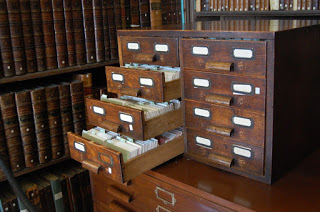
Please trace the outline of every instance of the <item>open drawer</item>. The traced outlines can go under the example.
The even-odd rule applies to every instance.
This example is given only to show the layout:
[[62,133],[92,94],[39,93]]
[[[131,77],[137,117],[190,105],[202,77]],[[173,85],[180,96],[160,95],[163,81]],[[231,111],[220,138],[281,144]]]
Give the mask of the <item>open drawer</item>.
[[114,104],[94,99],[86,98],[85,101],[86,108],[87,120],[90,125],[99,126],[105,129],[125,135],[135,139],[142,140],[146,140],[183,125],[183,114],[182,107],[176,110],[168,112],[160,116],[158,116],[148,120],[145,120],[144,111]]
[[122,183],[129,181],[140,174],[161,164],[184,152],[184,146],[183,135],[176,138],[149,151],[129,160],[125,164],[123,161],[122,154],[119,152],[107,147],[86,139],[72,132],[68,132],[68,139],[71,158],[82,163],[83,167],[86,168],[95,173],[100,173],[113,180]]
[[116,93],[120,94],[125,95],[135,96],[159,102],[166,102],[172,99],[176,99],[181,97],[181,80],[179,79],[174,80],[166,82],[165,78],[165,74],[162,72],[146,70],[135,69],[118,67],[114,67],[106,66],[105,70],[106,72],[107,85],[108,92]]

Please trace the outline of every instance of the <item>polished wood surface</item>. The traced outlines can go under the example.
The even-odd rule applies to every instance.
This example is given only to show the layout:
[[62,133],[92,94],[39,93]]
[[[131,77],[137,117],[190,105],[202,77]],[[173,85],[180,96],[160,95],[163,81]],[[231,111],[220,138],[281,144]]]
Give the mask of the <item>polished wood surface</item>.
[[267,185],[253,180],[207,166],[203,164],[184,158],[177,158],[150,171],[146,174],[174,184],[179,187],[189,187],[193,189],[204,191],[210,197],[219,197],[229,201],[257,211],[320,211],[319,201],[320,193],[320,169],[318,164],[320,163],[320,150],[319,148],[300,163],[297,167],[293,169],[280,179],[275,182],[271,185]]

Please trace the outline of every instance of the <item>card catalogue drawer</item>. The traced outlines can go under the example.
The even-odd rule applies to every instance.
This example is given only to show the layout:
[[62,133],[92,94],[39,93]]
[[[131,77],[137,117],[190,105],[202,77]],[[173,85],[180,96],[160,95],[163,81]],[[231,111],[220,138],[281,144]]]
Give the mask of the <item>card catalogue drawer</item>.
[[133,69],[117,67],[110,67],[106,66],[105,70],[106,74],[108,92],[116,93],[125,95],[136,96],[150,100],[161,102],[166,102],[172,99],[176,99],[181,97],[181,83],[180,79],[172,80],[174,81],[165,82],[165,76],[163,72],[153,71],[147,70]]
[[187,129],[188,151],[189,156],[199,159],[208,163],[215,166],[222,167],[228,170],[235,169],[250,173],[250,174],[263,175],[264,173],[264,148],[237,141],[223,136],[219,136],[201,131],[191,129]]
[[167,161],[184,152],[184,147],[183,136],[179,136],[171,141],[161,145],[156,148],[149,151],[129,160],[125,163],[123,162],[123,158],[121,153],[105,146],[96,143],[69,131],[68,138],[71,158],[82,163],[83,167],[84,167],[95,173],[100,173],[109,178],[117,182],[122,183],[129,181],[138,175]]
[[154,37],[138,37],[124,36],[120,36],[119,39],[120,52],[119,52],[122,57],[123,63],[138,63],[154,65],[159,65],[177,67],[179,66],[178,51],[178,38]]
[[250,111],[221,106],[189,100],[185,100],[185,125],[187,128],[200,129],[206,132],[228,137],[237,140],[250,144],[258,146],[264,146],[265,136],[265,115],[261,113],[257,113]]
[[181,39],[181,49],[185,50],[182,52],[183,62],[183,68],[192,68],[200,70],[216,71],[225,73],[227,72],[250,76],[265,78],[266,74],[266,41],[253,41],[231,40],[196,39]]
[[124,106],[114,104],[94,99],[86,98],[85,100],[86,108],[87,120],[90,125],[99,126],[105,129],[128,136],[135,139],[142,140],[146,140],[154,137],[183,125],[183,115],[182,108],[172,111],[166,113],[160,116],[147,120],[145,120],[144,113],[142,110],[140,110]]
[[186,99],[191,99],[204,102],[217,104],[225,106],[229,106],[238,108],[251,110],[258,111],[264,113],[265,111],[265,107],[266,83],[265,79],[251,78],[238,76],[213,73],[198,71],[193,71],[189,69],[184,69],[184,95]]

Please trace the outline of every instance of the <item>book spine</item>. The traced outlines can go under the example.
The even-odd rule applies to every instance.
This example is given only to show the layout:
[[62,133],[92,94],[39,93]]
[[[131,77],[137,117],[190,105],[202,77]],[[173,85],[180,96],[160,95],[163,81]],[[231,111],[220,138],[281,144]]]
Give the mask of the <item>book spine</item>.
[[34,41],[32,23],[31,8],[30,1],[28,0],[20,0],[20,7],[21,13],[22,27],[24,42],[25,51],[26,59],[27,73],[32,73],[37,71],[37,66],[36,55],[34,45]]
[[92,86],[92,74],[90,73],[87,73],[83,74],[75,74],[73,77],[74,80],[82,81],[83,85],[83,89],[84,97],[88,97],[91,98],[93,97]]
[[[177,7],[176,0],[171,0],[171,4],[172,18],[172,24],[177,24]],[[209,3],[208,4],[209,6]]]
[[49,127],[51,148],[52,158],[52,159],[56,159],[62,156],[64,151],[63,150],[64,148],[62,134],[61,120],[60,113],[59,93],[58,86],[56,85],[50,85],[45,88],[46,98],[47,110]]
[[46,61],[47,69],[55,69],[58,67],[57,60],[57,54],[55,42],[55,33],[54,28],[53,13],[52,4],[51,0],[41,0],[40,3],[42,20],[45,49]]
[[58,179],[54,180],[52,180],[50,181],[52,194],[54,198],[54,202],[55,208],[57,212],[63,212],[64,210],[64,203],[62,190],[60,182],[60,180]]
[[256,10],[256,11],[260,11],[260,0],[255,0]]
[[[2,121],[1,112],[0,114],[0,153],[3,159],[8,166],[9,164],[9,157],[8,155],[6,143],[4,134],[4,130]],[[5,177],[5,176],[2,170],[0,168],[0,179],[4,179]]]
[[25,91],[16,92],[15,94],[15,98],[17,110],[18,119],[19,123],[21,139],[24,152],[24,156],[25,164],[26,167],[33,167],[38,164],[37,144],[36,144],[34,124],[32,108],[31,100],[30,91],[24,90]]
[[[166,0],[162,0],[161,3],[162,19],[162,25],[166,25],[168,23],[167,20],[167,12],[168,14],[167,7],[167,2]],[[200,3],[199,5],[199,11],[200,9]]]
[[121,29],[122,27],[122,19],[121,4],[120,0],[115,0],[113,1],[114,5],[115,20],[115,24],[117,29]]
[[72,0],[72,11],[73,21],[74,37],[75,43],[76,61],[77,65],[81,65],[86,63],[86,54],[85,41],[84,28],[82,12],[81,0]]
[[107,61],[111,59],[110,42],[109,28],[108,13],[108,3],[106,1],[102,1],[102,7],[103,25],[103,33],[104,49],[105,61]]
[[72,107],[73,120],[74,126],[74,132],[77,134],[81,135],[83,129],[86,129],[85,110],[84,100],[83,87],[83,83],[80,81],[76,81],[78,82],[72,82],[70,85],[70,91]]
[[162,26],[162,17],[161,4],[161,0],[150,0],[150,17],[151,27],[153,27]]
[[130,28],[131,22],[131,17],[130,4],[130,0],[124,0],[125,8],[125,26],[126,28]]
[[307,9],[307,5],[305,4],[307,4],[307,0],[302,0],[301,3],[301,10],[306,10]]
[[68,66],[68,54],[67,45],[66,32],[64,15],[63,0],[52,0],[53,16],[54,25],[55,37],[56,46],[57,58],[58,68],[63,68]]
[[[110,55],[112,60],[114,59],[118,59],[118,50],[117,39],[117,35],[115,21],[114,5],[113,5],[112,1],[108,3],[107,6],[108,21],[110,44]],[[138,17],[139,19],[139,16]]]
[[95,63],[96,61],[96,54],[95,39],[94,24],[93,13],[93,9],[92,0],[82,0],[82,9],[83,17],[84,29],[85,39],[86,55],[86,59],[87,63]]
[[312,10],[319,10],[319,0],[313,0],[312,6]]
[[11,39],[9,23],[8,15],[7,10],[6,0],[0,0],[0,45],[2,61],[2,66],[3,76],[6,77],[11,77],[15,75],[15,69],[13,56],[12,49]]
[[256,2],[255,0],[249,0],[249,10],[251,11],[255,11],[256,9],[256,4],[255,6]]
[[33,116],[35,125],[35,131],[38,150],[38,152],[39,162],[42,164],[47,162],[51,160],[51,148],[49,134],[49,128],[47,110],[46,100],[45,89],[43,88],[40,88],[30,91],[31,95],[31,99],[33,112]]
[[70,83],[63,83],[58,86],[59,92],[60,112],[61,120],[62,124],[62,128],[64,147],[64,153],[65,155],[69,155],[70,153],[67,136],[67,132],[75,130],[73,128],[72,105],[71,104],[70,86]]
[[93,0],[93,8],[94,28],[95,39],[96,53],[96,58],[97,62],[100,62],[105,61],[104,39],[103,23],[102,4],[102,0]]
[[312,10],[312,0],[307,0],[306,3],[306,10]]
[[139,6],[140,20],[140,26],[143,27],[150,27],[150,13],[149,0],[140,0]]
[[221,11],[225,11],[225,0],[221,0]]
[[40,4],[40,0],[30,0],[31,9],[32,25],[34,41],[36,58],[37,66],[37,70],[39,71],[43,71],[47,69],[46,62],[45,45],[44,41],[43,28],[41,12]]
[[265,11],[269,11],[270,0],[264,0],[264,9]]
[[68,0],[63,0],[64,12],[65,25],[66,35],[67,48],[68,58],[68,65],[70,66],[74,66],[77,64],[76,61],[75,39],[74,34],[73,20],[72,7],[72,1]]
[[167,24],[172,24],[172,15],[171,4],[171,0],[166,0],[166,9],[168,12],[166,13],[167,17],[166,16],[167,22]]
[[[57,199],[61,199],[59,195],[58,197],[59,193],[57,196],[54,196],[52,189],[51,183],[50,185],[49,183],[45,185],[44,190],[46,202],[46,204],[48,208],[47,212],[58,212],[62,210],[59,208],[61,210],[58,210],[55,206],[55,198]],[[45,211],[44,209],[43,211]]]
[[182,22],[182,12],[181,8],[182,10],[181,5],[181,1],[179,0],[176,1],[176,6],[177,20],[177,24],[183,23]]
[[121,28],[126,29],[126,13],[125,8],[126,10],[125,0],[120,0],[120,4],[121,16]]
[[131,27],[138,27],[140,26],[139,9],[139,0],[130,0],[130,4],[131,16]]
[[7,6],[10,31],[12,48],[15,67],[15,74],[18,75],[22,75],[27,73],[26,59],[24,45],[23,33],[22,28],[22,24],[20,12],[20,4],[19,0],[7,0]]
[[249,0],[244,0],[244,11],[249,11]]
[[285,6],[285,0],[279,0],[279,10],[284,10],[285,9],[284,4]]
[[293,8],[293,0],[289,0],[288,3],[289,1],[288,10],[291,10],[292,12]]
[[14,172],[21,170],[25,167],[24,163],[24,159],[22,146],[19,127],[18,118],[16,110],[15,96],[14,93],[8,93],[0,96],[0,105],[4,131],[9,158],[11,169]]

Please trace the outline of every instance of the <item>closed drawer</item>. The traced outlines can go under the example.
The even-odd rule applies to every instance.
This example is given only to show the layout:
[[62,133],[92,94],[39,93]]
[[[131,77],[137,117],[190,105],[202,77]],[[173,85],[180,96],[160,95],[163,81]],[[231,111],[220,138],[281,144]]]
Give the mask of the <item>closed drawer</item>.
[[252,78],[229,75],[224,75],[215,73],[211,73],[199,71],[184,70],[184,94],[186,99],[190,99],[227,106],[258,111],[264,113],[265,111],[265,95],[266,81],[263,79]]
[[120,39],[119,44],[121,47],[121,52],[123,63],[136,63],[149,64],[169,66],[177,67],[179,66],[178,51],[178,38],[152,37],[133,37],[121,36]]
[[101,174],[120,183],[126,182],[132,179],[138,175],[163,163],[184,152],[184,147],[183,136],[174,139],[149,151],[131,159],[124,163],[122,154],[117,151],[84,138],[76,134],[69,132],[68,137],[71,158],[82,163],[83,166],[93,172]]
[[181,83],[180,78],[172,81],[166,82],[164,73],[156,71],[134,69],[114,67],[110,67],[106,66],[106,73],[107,85],[108,92],[116,93],[125,95],[136,96],[147,99],[159,102],[164,102],[181,97]]
[[265,115],[260,113],[227,107],[212,104],[197,102],[198,101],[185,100],[185,111],[186,127],[196,129],[200,129],[205,131],[211,133],[227,137],[244,142],[248,144],[259,146],[264,146],[265,134]]
[[183,115],[182,108],[172,111],[166,113],[160,116],[147,120],[145,120],[144,111],[114,104],[94,99],[86,98],[85,101],[86,107],[87,121],[90,125],[99,126],[105,129],[125,135],[135,139],[142,140],[146,140],[154,137],[183,125]]
[[200,70],[221,72],[225,73],[225,72],[250,76],[253,76],[265,78],[266,74],[266,41],[253,41],[231,40],[221,40],[199,39],[182,39],[181,45],[183,62],[182,66],[185,68],[191,68]]
[[223,167],[228,170],[229,169],[235,169],[243,171],[251,174],[260,175],[264,174],[264,147],[258,147],[245,143],[236,141],[232,139],[203,132],[191,129],[187,129],[187,138],[188,154],[195,158],[215,166],[218,167]]

